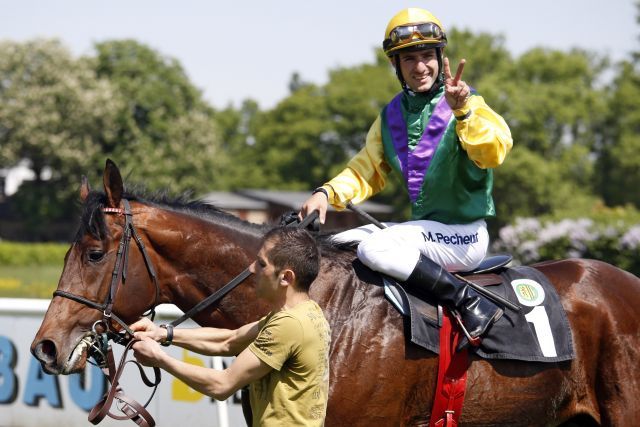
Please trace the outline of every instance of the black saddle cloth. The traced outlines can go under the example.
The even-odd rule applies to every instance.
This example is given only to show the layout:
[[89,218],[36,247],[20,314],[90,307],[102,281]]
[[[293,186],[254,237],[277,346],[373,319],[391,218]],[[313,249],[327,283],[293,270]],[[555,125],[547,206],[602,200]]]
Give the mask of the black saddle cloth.
[[[489,359],[509,359],[542,362],[556,362],[574,359],[574,351],[570,326],[556,290],[545,276],[537,270],[523,266],[503,269],[499,272],[501,283],[486,288],[522,307],[518,313],[507,308],[502,316],[483,337],[480,347],[470,347],[470,351],[481,357]],[[407,333],[411,342],[435,353],[439,353],[439,326],[441,322],[442,310],[435,301],[424,301],[412,295],[393,279],[383,276],[385,293],[390,300],[401,298],[399,311],[406,316]],[[389,298],[392,294],[396,297]]]

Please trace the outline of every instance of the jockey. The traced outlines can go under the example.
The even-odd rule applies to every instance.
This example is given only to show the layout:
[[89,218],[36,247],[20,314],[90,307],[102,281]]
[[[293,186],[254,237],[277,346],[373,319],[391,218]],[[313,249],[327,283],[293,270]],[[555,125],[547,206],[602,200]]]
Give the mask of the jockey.
[[482,97],[460,79],[465,61],[461,61],[455,77],[451,75],[448,59],[443,55],[447,40],[443,26],[437,18],[424,9],[408,8],[395,15],[386,28],[383,49],[396,71],[402,90],[381,112],[369,130],[364,148],[350,160],[345,169],[328,182],[316,189],[300,210],[300,218],[317,209],[323,224],[329,203],[338,210],[344,210],[349,200],[356,205],[382,190],[388,173],[393,170],[401,175],[408,191],[411,207],[411,220],[380,230],[368,225],[335,235],[336,241],[358,241],[357,257],[368,267],[405,282],[410,291],[430,295],[458,313],[470,337],[477,339],[502,315],[502,309],[451,274],[455,271],[468,271],[478,266],[487,254],[489,239],[485,219],[496,215],[492,194],[493,177],[492,169],[500,165],[513,146],[510,130],[502,117],[489,108]]

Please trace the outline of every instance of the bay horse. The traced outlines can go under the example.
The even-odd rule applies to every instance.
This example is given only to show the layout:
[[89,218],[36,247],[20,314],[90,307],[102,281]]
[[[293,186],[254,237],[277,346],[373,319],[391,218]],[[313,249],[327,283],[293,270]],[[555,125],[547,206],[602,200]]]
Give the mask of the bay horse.
[[[593,260],[575,259],[538,264],[534,266],[551,280],[560,296],[573,333],[575,359],[557,363],[530,363],[506,360],[484,360],[472,355],[468,372],[465,405],[459,422],[468,426],[592,425],[621,426],[640,421],[640,405],[637,394],[640,389],[640,278],[608,264]],[[113,313],[129,324],[158,303],[173,303],[185,312],[245,269],[256,257],[261,238],[269,227],[249,223],[199,202],[165,201],[125,193],[119,169],[109,160],[103,173],[104,192],[90,191],[85,179],[80,189],[84,210],[77,235],[67,253],[57,290],[99,303],[106,300],[125,220],[122,215],[104,213],[117,211],[125,202],[132,207],[131,219],[147,255],[130,243],[126,285],[120,287],[113,301]],[[383,288],[374,280],[376,276],[356,261],[355,252],[323,241],[321,271],[310,292],[323,309],[333,331],[330,358],[330,396],[325,424],[329,426],[428,426],[437,376],[438,356],[407,341],[401,316],[383,297]],[[53,298],[30,349],[48,374],[69,374],[83,370],[87,359],[86,338],[101,311],[58,294]],[[251,277],[213,306],[193,318],[200,325],[234,329],[265,314],[268,308],[257,302]],[[145,265],[145,255],[155,268],[155,281]]]

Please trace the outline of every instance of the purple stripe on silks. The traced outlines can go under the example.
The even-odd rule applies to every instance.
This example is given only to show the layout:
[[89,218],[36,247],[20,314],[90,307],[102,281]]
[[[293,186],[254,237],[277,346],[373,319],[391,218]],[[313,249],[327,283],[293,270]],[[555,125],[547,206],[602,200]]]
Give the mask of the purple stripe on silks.
[[406,126],[407,126],[402,116],[401,103],[402,93],[400,93],[390,102],[386,110],[387,116],[387,121],[395,151],[398,158],[401,171],[405,180],[407,179],[407,168],[408,138]]
[[411,201],[415,202],[420,193],[426,173],[429,167],[434,154],[445,132],[453,112],[446,101],[445,96],[443,96],[436,105],[420,141],[413,151],[409,154],[408,163],[408,189]]
[[420,193],[426,173],[435,152],[445,132],[451,117],[452,111],[443,96],[436,105],[423,134],[413,151],[409,152],[406,125],[402,117],[401,106],[401,94],[392,100],[387,109],[387,119],[395,150],[399,160],[401,170],[406,181],[411,203],[415,202]]

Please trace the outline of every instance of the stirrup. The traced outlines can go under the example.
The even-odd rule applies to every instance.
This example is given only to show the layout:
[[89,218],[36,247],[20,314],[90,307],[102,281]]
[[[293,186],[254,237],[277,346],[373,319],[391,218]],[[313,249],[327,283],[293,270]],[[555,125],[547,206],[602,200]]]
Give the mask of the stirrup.
[[474,347],[479,347],[481,343],[482,339],[480,336],[476,337],[472,337],[462,321],[460,313],[455,309],[450,311],[452,312],[454,318],[464,334],[464,336],[459,342],[456,351],[460,351],[470,345]]

